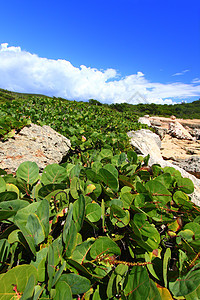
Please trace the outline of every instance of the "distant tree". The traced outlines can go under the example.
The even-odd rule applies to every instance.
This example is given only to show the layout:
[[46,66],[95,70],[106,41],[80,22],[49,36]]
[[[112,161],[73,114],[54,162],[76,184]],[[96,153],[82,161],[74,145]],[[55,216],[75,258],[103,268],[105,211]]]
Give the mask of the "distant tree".
[[102,103],[94,99],[89,99],[88,103],[89,101],[89,104],[101,106],[102,104]]

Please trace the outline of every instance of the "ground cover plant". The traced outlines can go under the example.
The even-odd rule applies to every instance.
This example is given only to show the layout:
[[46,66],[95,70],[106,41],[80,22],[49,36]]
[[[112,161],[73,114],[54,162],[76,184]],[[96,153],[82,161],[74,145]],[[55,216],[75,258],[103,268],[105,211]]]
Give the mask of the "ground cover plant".
[[0,216],[1,225],[0,246],[1,263],[0,268],[0,299],[60,299],[194,299],[200,299],[200,264],[199,257],[200,235],[200,210],[190,200],[188,194],[193,192],[194,186],[190,180],[182,177],[178,170],[168,167],[163,169],[158,165],[147,167],[148,157],[142,158],[132,151],[115,155],[107,149],[103,149],[90,156],[84,164],[80,158],[73,163],[66,162],[62,165],[53,164],[46,167],[40,176],[38,166],[32,162],[21,163],[14,177],[1,169]]
[[[103,147],[109,148],[114,150],[119,150],[123,151],[129,147],[129,140],[126,133],[131,130],[136,130],[142,128],[146,128],[146,126],[137,123],[137,116],[133,113],[121,113],[107,106],[100,106],[90,103],[72,101],[68,101],[61,99],[53,98],[31,97],[29,99],[18,101],[7,102],[1,105],[0,124],[0,138],[5,139],[9,136],[13,136],[14,130],[16,131],[19,127],[16,121],[25,126],[27,121],[28,123],[32,122],[39,125],[49,125],[57,131],[70,139],[72,145],[72,149],[69,156],[73,154],[94,149],[100,149]],[[5,119],[9,119],[10,122],[5,123]]]
[[[137,118],[134,113],[126,112],[121,113],[92,101],[87,103],[40,97],[32,97],[27,100],[7,102],[2,105],[0,118],[8,118],[8,127],[0,136],[5,140],[26,124],[32,122],[42,125],[47,124],[71,139],[72,149],[61,165],[48,165],[40,175],[38,165],[32,162],[25,162],[19,166],[16,174],[11,175],[0,169],[0,298],[5,300],[14,299],[84,299],[88,300],[125,299],[131,300],[148,299],[182,299],[191,300],[200,298],[200,208],[195,206],[190,200],[190,195],[194,189],[193,183],[188,178],[182,178],[180,172],[171,167],[161,168],[158,164],[148,168],[148,156],[144,158],[137,155],[130,147],[126,131],[142,128],[135,122]],[[5,130],[4,122],[0,122],[1,129]]]

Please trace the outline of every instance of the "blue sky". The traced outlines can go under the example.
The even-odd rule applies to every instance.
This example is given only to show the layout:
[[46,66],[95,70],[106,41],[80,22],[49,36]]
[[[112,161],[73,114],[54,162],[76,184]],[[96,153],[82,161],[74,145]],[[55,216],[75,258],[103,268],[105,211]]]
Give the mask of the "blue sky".
[[200,98],[200,0],[169,0],[165,1],[159,0],[98,0],[72,1],[62,0],[26,1],[22,0],[18,1],[11,0],[1,2],[0,35],[0,65],[0,87],[25,92],[45,93],[52,96],[59,96],[70,99],[85,100],[92,98],[105,102],[136,102],[135,93],[139,93],[146,102],[166,103],[196,100]]

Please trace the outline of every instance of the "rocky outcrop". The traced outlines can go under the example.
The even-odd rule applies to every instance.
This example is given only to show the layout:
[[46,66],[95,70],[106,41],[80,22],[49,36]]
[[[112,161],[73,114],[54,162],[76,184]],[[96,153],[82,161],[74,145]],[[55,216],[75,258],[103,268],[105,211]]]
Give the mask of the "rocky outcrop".
[[164,159],[169,160],[177,161],[180,159],[186,159],[191,157],[191,155],[200,156],[200,141],[193,141],[180,139],[174,138],[167,134],[166,134],[163,140],[162,139],[161,153]]
[[198,178],[200,178],[200,156],[192,156],[187,159],[181,160],[173,163],[178,166],[188,172],[194,175]]
[[188,129],[189,133],[197,140],[200,140],[200,129],[196,128],[194,129],[187,127],[185,128]]
[[157,135],[149,130],[143,129],[140,130],[135,132],[134,131],[128,132],[128,136],[131,138],[130,141],[131,145],[133,146],[135,150],[138,154],[142,154],[143,156],[150,155],[149,165],[158,164],[163,168],[167,166],[172,167],[180,171],[182,176],[190,179],[194,182],[195,189],[194,193],[191,195],[191,199],[196,205],[200,206],[200,180],[183,169],[178,166],[171,163],[169,161],[165,161],[162,157],[160,149],[161,147],[161,141],[158,135]]
[[158,135],[149,130],[145,129],[140,129],[142,130],[128,132],[127,135],[131,138],[129,143],[133,146],[136,153],[145,156],[149,154],[150,156],[150,162],[149,160],[150,165],[152,165],[156,159],[157,163],[161,163],[163,159],[160,151],[161,145],[161,141]]
[[149,115],[145,115],[144,117],[140,117],[138,120],[139,123],[145,124],[149,126],[150,127],[154,128],[155,132],[160,136],[161,140],[163,139],[166,133],[167,133],[173,137],[180,139],[189,140],[199,140],[200,138],[200,120],[196,119],[197,120],[190,120],[176,119],[175,115],[170,117],[172,118],[156,117],[149,117]]
[[145,116],[144,117],[140,117],[138,120],[139,123],[144,124],[150,127],[151,125],[151,121],[150,123],[149,117]]
[[194,139],[188,131],[177,121],[169,123],[169,127],[168,134],[179,139],[190,140],[194,140]]
[[30,127],[25,127],[17,134],[13,138],[8,140],[4,142],[0,141],[0,168],[5,169],[11,173],[15,172],[20,164],[25,161],[31,161],[36,162],[40,169],[41,170],[49,164],[56,163],[60,163],[69,150],[71,145],[70,140],[58,133],[50,127],[45,125],[42,127],[31,123]]
[[167,129],[165,128],[160,127],[156,126],[153,127],[156,134],[159,135],[159,136],[162,141],[167,133]]

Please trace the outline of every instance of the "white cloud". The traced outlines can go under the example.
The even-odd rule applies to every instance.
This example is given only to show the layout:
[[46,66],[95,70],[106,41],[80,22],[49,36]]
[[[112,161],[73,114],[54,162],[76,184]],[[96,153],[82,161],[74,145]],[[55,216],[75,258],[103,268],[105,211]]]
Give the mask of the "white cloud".
[[173,76],[179,76],[183,75],[191,70],[183,70],[182,72],[178,72],[172,75]]
[[43,58],[25,51],[22,51],[20,47],[8,47],[8,44],[5,43],[0,46],[0,87],[6,89],[14,91],[22,92],[43,94],[51,96],[62,97],[68,99],[83,100],[87,100],[91,98],[96,99],[105,103],[113,103],[128,102],[134,104],[139,102],[148,103],[172,103],[173,98],[179,99],[189,97],[200,96],[200,85],[194,84],[186,84],[178,82],[166,84],[155,82],[151,82],[145,78],[145,76],[141,71],[121,79],[115,69],[100,70],[82,65],[78,68],[73,66],[69,61],[59,59],[57,60]]
[[13,47],[15,46],[8,47],[8,43],[2,43],[0,46],[0,50],[1,52],[5,51],[20,52],[21,52],[21,48],[19,47]]
[[192,81],[192,83],[196,84],[200,83],[200,78],[194,78]]

